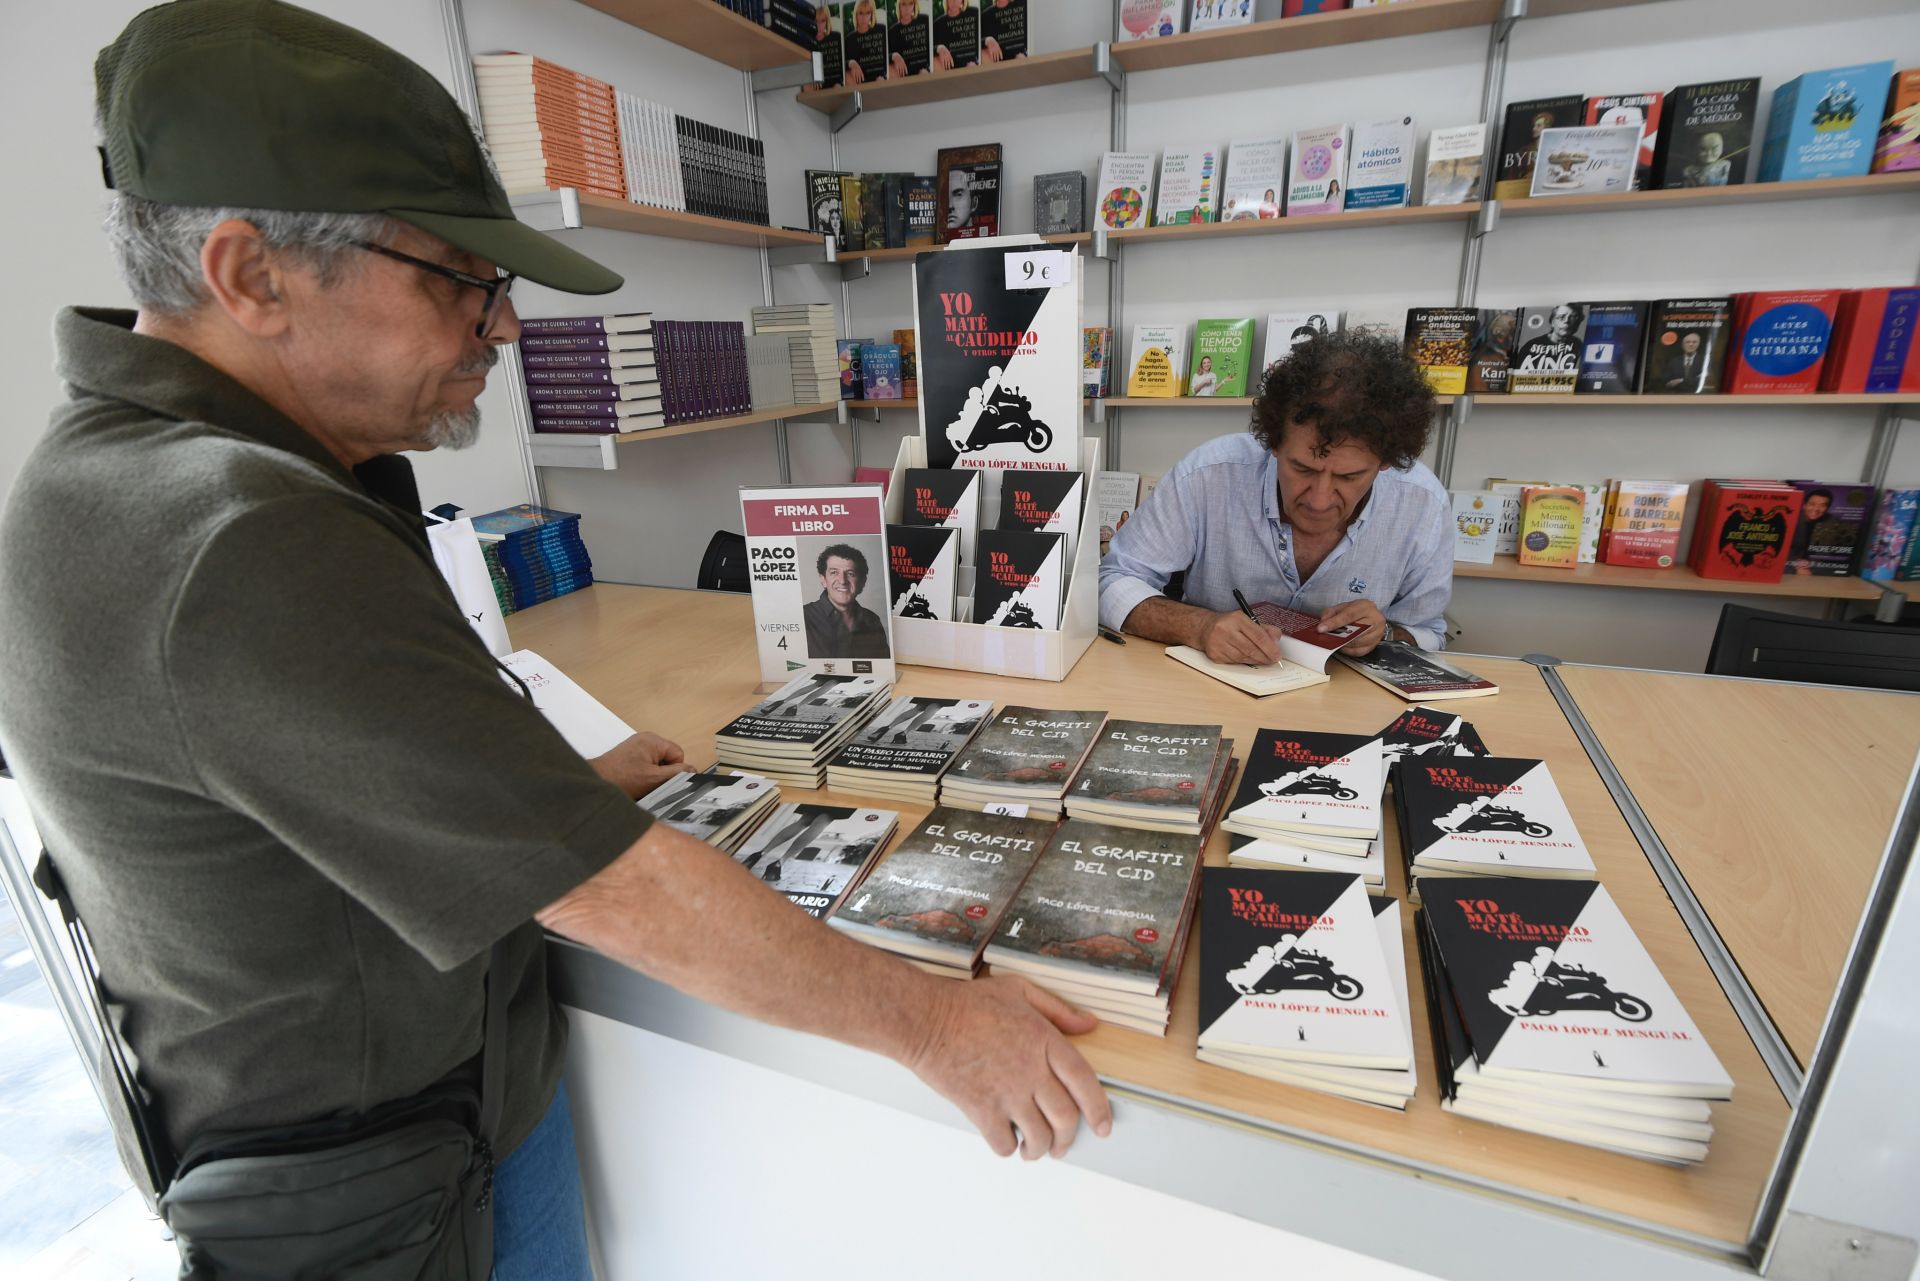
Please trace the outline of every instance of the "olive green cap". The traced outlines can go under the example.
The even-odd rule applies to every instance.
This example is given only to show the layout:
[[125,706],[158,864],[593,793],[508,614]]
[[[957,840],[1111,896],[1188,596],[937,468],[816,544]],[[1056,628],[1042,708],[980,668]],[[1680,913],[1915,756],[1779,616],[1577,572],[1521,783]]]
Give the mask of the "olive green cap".
[[108,187],[166,205],[239,207],[302,212],[381,213],[406,222],[535,283],[577,294],[604,294],[621,287],[622,277],[519,221],[472,125],[448,91],[420,65],[351,27],[278,0],[175,0],[140,13],[95,61],[97,103],[104,133],[102,151]]

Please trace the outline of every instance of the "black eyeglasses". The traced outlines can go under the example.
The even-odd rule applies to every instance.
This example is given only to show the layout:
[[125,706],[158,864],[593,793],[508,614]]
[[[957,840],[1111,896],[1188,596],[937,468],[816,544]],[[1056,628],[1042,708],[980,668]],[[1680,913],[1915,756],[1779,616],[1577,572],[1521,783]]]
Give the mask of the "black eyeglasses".
[[420,258],[367,241],[353,241],[355,247],[412,265],[423,270],[481,290],[484,295],[482,314],[475,328],[475,337],[484,340],[489,337],[498,319],[511,287],[517,277],[514,273],[502,273],[491,279],[481,277]]

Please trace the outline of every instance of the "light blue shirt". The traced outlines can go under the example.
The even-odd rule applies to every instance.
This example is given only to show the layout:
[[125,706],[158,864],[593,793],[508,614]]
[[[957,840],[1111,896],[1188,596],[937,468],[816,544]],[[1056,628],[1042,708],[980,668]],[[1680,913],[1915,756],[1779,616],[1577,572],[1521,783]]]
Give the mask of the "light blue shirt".
[[1444,612],[1450,600],[1454,533],[1450,498],[1431,471],[1416,460],[1409,468],[1381,470],[1359,515],[1308,580],[1302,583],[1295,560],[1293,531],[1280,512],[1276,458],[1248,432],[1209,441],[1183,458],[1113,537],[1100,570],[1100,622],[1118,631],[1139,602],[1161,594],[1172,573],[1186,570],[1184,601],[1216,612],[1235,609],[1234,587],[1252,601],[1264,600],[1315,615],[1358,596],[1374,601],[1388,621],[1408,631],[1424,649],[1442,649],[1445,636]]

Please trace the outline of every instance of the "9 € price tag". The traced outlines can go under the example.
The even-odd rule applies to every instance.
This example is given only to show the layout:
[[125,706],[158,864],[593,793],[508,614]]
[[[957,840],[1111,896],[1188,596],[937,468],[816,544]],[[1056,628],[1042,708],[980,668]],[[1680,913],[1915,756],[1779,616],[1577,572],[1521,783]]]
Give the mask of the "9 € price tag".
[[1005,267],[1005,287],[1010,290],[1028,290],[1054,288],[1073,283],[1073,256],[1069,251],[1052,249],[1021,253],[1008,253],[1003,259]]
[[984,806],[983,813],[993,814],[1019,818],[1026,818],[1028,814],[1028,806],[1024,804],[1012,803],[992,803]]

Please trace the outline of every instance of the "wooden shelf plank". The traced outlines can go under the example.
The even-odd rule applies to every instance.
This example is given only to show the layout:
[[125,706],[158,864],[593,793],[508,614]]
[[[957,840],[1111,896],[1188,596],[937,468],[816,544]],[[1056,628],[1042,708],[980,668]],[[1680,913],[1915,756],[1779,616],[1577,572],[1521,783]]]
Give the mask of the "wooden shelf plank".
[[[950,246],[936,244],[911,246],[900,248],[845,250],[839,252],[838,261],[845,263],[864,258],[875,263],[898,262],[911,262],[921,253],[940,251]],[[1086,244],[1092,240],[1091,233],[1077,232],[1046,236],[1042,239],[1051,244],[1062,245]]]
[[577,192],[582,226],[586,226],[707,243],[743,246],[753,248],[820,247],[825,261],[824,237],[812,231],[759,225],[637,204],[587,192]]
[[845,402],[850,410],[918,410],[918,398],[871,399],[850,399]]
[[1666,570],[1583,563],[1572,570],[1520,565],[1512,555],[1501,555],[1491,565],[1455,561],[1454,577],[1527,582],[1544,582],[1582,586],[1656,589],[1728,595],[1758,595],[1784,598],[1878,600],[1883,589],[1880,584],[1852,577],[1800,576],[1785,577],[1778,583],[1754,583],[1702,578],[1684,565]]
[[831,416],[835,413],[836,402],[830,401],[809,405],[791,405],[756,411],[743,415],[712,419],[658,428],[618,433],[613,438],[618,443],[654,440],[728,429],[776,420]]
[[[1464,222],[1472,219],[1482,207],[1477,201],[1460,204],[1423,206],[1265,219],[1243,219],[1227,222],[1167,225],[1109,232],[1109,241],[1116,243],[1160,242],[1199,239],[1236,239],[1250,236],[1385,226]],[[1366,14],[1369,10],[1341,12]]]
[[1641,191],[1602,195],[1517,199],[1499,202],[1502,217],[1527,217],[1652,209],[1770,203],[1822,198],[1920,193],[1920,171],[1801,181],[1745,184],[1728,187]]
[[1094,69],[1094,46],[1080,48],[950,71],[858,85],[803,89],[797,96],[800,104],[829,115],[858,92],[864,110],[870,111],[939,102],[1098,78]]
[[622,21],[737,70],[746,71],[805,64],[811,60],[811,52],[710,0],[579,0]]
[[[1247,408],[1255,403],[1255,397],[1145,397],[1112,396],[1104,398],[1107,405],[1113,408],[1183,408],[1194,409],[1217,408]],[[1455,397],[1450,395],[1435,396],[1436,404],[1451,405]]]
[[1640,408],[1676,407],[1766,408],[1853,406],[1894,406],[1920,402],[1920,393],[1803,393],[1799,394],[1711,394],[1689,395],[1664,394],[1612,395],[1547,394],[1537,395],[1475,395],[1472,402],[1476,410],[1485,407],[1599,407]]
[[[1409,0],[1386,7],[1341,11],[1117,44],[1113,48],[1114,60],[1131,73],[1489,25],[1501,14],[1503,0]],[[1546,16],[1649,3],[1645,0],[1536,0],[1529,16]]]

